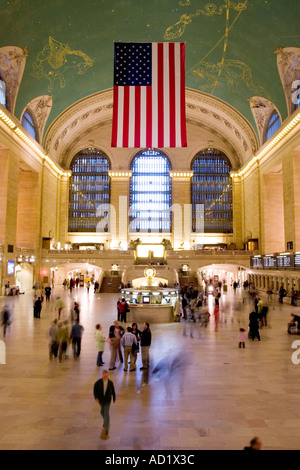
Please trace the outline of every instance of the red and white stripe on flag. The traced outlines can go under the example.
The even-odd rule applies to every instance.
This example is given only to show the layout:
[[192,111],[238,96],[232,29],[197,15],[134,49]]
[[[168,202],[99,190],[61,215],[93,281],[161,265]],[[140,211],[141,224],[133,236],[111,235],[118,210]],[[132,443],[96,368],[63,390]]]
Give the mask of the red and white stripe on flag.
[[145,86],[114,86],[113,93],[112,147],[135,148],[158,148],[187,147],[186,128],[185,97],[185,43],[166,43],[151,43],[152,51],[152,76],[151,85]]

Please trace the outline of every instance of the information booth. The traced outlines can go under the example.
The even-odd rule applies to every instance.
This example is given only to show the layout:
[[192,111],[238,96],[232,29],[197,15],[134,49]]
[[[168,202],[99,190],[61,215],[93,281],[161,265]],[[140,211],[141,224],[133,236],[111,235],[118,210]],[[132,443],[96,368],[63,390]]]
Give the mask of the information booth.
[[127,315],[127,321],[136,322],[139,326],[146,321],[150,323],[168,323],[173,321],[174,317],[174,310],[175,304],[178,298],[178,291],[174,288],[161,288],[154,286],[146,286],[148,287],[136,288],[125,288],[121,290],[122,298],[125,298],[126,302],[129,304],[130,310]]

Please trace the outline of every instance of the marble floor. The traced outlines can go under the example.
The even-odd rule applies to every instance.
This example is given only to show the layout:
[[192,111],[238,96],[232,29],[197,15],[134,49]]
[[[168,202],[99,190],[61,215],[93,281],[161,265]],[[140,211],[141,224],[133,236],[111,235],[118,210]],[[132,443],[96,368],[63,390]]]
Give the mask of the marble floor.
[[[300,411],[299,402],[300,380],[300,365],[292,362],[292,343],[299,337],[286,334],[286,326],[292,312],[297,313],[300,309],[286,304],[280,305],[275,298],[270,305],[270,325],[261,329],[261,342],[247,340],[245,349],[238,349],[237,336],[240,325],[247,327],[247,320],[253,304],[247,296],[243,304],[243,293],[240,288],[235,294],[231,291],[223,295],[221,301],[221,319],[218,331],[214,331],[214,319],[205,329],[197,323],[187,325],[187,336],[183,335],[184,325],[180,323],[151,325],[153,341],[150,351],[151,369],[163,358],[177,358],[177,370],[171,375],[167,372],[159,378],[151,372],[147,375],[139,370],[141,359],[135,372],[125,372],[119,362],[116,370],[110,372],[110,378],[114,381],[117,397],[116,403],[111,405],[111,423],[110,440],[104,441],[99,438],[102,423],[98,406],[93,399],[93,384],[101,375],[101,368],[96,367],[96,354],[94,336],[96,322],[101,323],[105,334],[116,317],[116,302],[119,294],[88,294],[84,288],[73,291],[72,295],[57,288],[55,294],[62,293],[66,305],[64,315],[68,314],[70,304],[77,298],[81,306],[81,322],[85,329],[80,358],[76,361],[71,357],[60,363],[56,360],[49,361],[47,331],[55,315],[54,299],[43,305],[41,319],[34,319],[32,313],[33,293],[8,298],[0,297],[0,309],[8,300],[13,311],[13,321],[5,339],[6,349],[6,364],[0,364],[0,449],[21,450],[76,450],[118,449],[181,450],[197,449],[240,450],[256,435],[261,438],[264,450],[300,449]],[[105,365],[110,361],[108,347],[104,353]]]

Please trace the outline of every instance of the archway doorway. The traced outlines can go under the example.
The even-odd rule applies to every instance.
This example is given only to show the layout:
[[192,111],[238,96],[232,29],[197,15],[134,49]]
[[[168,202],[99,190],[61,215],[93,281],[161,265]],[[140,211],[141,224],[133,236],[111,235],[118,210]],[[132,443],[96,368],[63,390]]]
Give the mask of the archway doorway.
[[205,280],[211,280],[214,282],[220,282],[224,285],[228,286],[232,286],[236,282],[239,286],[243,286],[243,283],[248,279],[248,275],[250,271],[248,268],[239,265],[223,264],[211,264],[213,265],[204,266],[198,269],[198,278],[199,284]]
[[101,267],[87,263],[68,263],[56,266],[51,268],[51,279],[52,287],[63,286],[64,280],[79,279],[79,286],[82,287],[85,285],[85,280],[89,279],[91,283],[98,281],[101,287],[103,275],[103,271]]
[[20,292],[25,292],[30,291],[32,290],[33,282],[33,268],[31,264],[24,262],[26,263],[21,263],[17,265],[15,270],[16,282],[16,286],[19,287]]

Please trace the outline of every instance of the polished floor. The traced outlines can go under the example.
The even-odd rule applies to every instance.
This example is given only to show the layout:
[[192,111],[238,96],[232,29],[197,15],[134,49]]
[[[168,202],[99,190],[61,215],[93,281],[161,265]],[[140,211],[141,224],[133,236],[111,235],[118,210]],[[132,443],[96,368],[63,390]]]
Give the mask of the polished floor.
[[[187,336],[183,335],[184,325],[180,323],[151,325],[153,340],[150,351],[151,369],[148,377],[139,368],[142,362],[139,356],[136,372],[124,372],[121,363],[109,374],[115,385],[117,397],[116,403],[111,405],[111,421],[110,440],[104,441],[99,438],[102,424],[98,406],[93,399],[93,384],[101,375],[101,368],[96,367],[96,354],[94,336],[96,322],[101,324],[105,333],[116,318],[116,302],[119,294],[88,294],[84,288],[75,290],[72,295],[58,288],[54,291],[63,295],[66,307],[63,313],[67,317],[71,303],[77,298],[81,306],[81,322],[85,329],[80,358],[76,361],[71,357],[60,363],[56,360],[49,361],[47,331],[55,315],[54,298],[48,303],[44,302],[41,319],[34,319],[32,313],[33,293],[8,298],[0,297],[0,308],[8,300],[13,310],[13,322],[6,336],[6,364],[0,364],[0,450],[34,449],[96,450],[106,449],[121,450],[146,449],[155,450],[200,449],[241,450],[256,434],[262,441],[263,449],[300,449],[300,410],[299,406],[300,366],[292,362],[292,344],[298,337],[287,335],[286,326],[292,312],[299,312],[300,308],[279,304],[276,298],[270,304],[270,325],[261,329],[261,341],[247,340],[245,349],[238,349],[237,336],[240,325],[246,327],[252,304],[239,288],[235,295],[231,290],[222,296],[219,329],[215,332],[213,316],[207,328],[200,327],[198,323],[187,325]],[[173,373],[164,368],[161,378],[151,372],[160,359],[175,359],[176,367]],[[104,353],[105,366],[109,361],[108,347]]]

